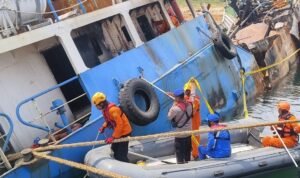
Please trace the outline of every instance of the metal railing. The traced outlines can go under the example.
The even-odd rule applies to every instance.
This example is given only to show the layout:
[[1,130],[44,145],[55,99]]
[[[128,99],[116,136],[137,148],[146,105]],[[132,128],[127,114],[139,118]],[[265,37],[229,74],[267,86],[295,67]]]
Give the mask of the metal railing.
[[[17,119],[23,124],[27,126],[48,132],[49,135],[53,141],[56,141],[54,135],[59,133],[60,132],[65,129],[67,129],[71,131],[70,127],[75,123],[76,123],[82,120],[92,113],[90,112],[88,113],[71,123],[66,124],[62,127],[55,131],[50,126],[47,121],[45,117],[51,113],[58,111],[63,107],[81,98],[82,97],[86,96],[86,92],[68,101],[50,109],[50,111],[43,113],[39,108],[36,102],[36,98],[37,98],[50,92],[61,87],[70,83],[78,79],[78,75],[74,77],[69,79],[63,82],[43,91],[39,93],[24,100],[17,105],[16,111]],[[32,102],[36,110],[39,114],[39,116],[30,121],[29,121],[22,117],[20,113],[22,106],[29,103],[30,102]],[[38,125],[33,122],[37,122],[36,121],[41,119],[45,126]]]
[[[59,18],[58,14],[56,13],[59,11],[55,10],[55,9],[53,5],[51,0],[47,0],[47,3],[51,11],[51,12],[55,18],[57,20],[55,21],[60,21]],[[81,10],[82,10],[83,13],[86,13],[86,10],[84,6],[83,5],[84,2],[86,2],[85,0],[83,3],[81,0],[77,0],[78,3],[76,4],[79,5]]]

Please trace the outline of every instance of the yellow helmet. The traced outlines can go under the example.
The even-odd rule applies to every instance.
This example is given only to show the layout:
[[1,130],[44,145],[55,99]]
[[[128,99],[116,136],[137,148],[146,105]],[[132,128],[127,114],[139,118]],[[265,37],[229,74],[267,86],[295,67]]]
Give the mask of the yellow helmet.
[[92,99],[92,103],[95,105],[97,105],[106,100],[106,95],[104,93],[100,92],[96,92],[93,96]]
[[189,82],[185,84],[184,87],[184,91],[189,90],[193,89],[192,88],[191,84]]

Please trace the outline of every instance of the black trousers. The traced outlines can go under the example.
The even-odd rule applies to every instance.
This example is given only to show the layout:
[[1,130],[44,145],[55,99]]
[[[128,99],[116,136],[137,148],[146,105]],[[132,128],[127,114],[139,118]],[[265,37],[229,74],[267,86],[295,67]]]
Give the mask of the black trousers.
[[192,150],[191,141],[191,136],[187,136],[189,137],[181,138],[175,138],[175,150],[177,162],[179,164],[187,163],[191,158],[191,148]]
[[[120,142],[118,143],[112,143],[111,148],[114,153],[114,158],[117,160],[124,162],[129,162],[129,160],[127,156],[128,154],[128,146],[129,142]],[[125,137],[130,136],[128,135],[124,136],[122,137]]]

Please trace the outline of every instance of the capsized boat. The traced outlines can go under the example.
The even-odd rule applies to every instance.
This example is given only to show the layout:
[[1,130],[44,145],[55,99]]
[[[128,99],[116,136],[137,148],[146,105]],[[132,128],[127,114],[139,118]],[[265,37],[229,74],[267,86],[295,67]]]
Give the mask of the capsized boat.
[[[145,178],[156,178],[161,177],[180,178],[184,177],[195,178],[201,177],[205,178],[218,177],[238,177],[245,176],[287,166],[291,166],[293,163],[291,159],[284,149],[280,149],[271,147],[261,147],[260,138],[259,138],[264,129],[261,126],[260,128],[256,128],[236,130],[231,130],[232,155],[228,158],[218,158],[220,159],[211,158],[200,161],[191,161],[185,164],[176,164],[174,145],[174,138],[163,138],[159,139],[130,142],[128,158],[129,157],[130,163],[121,162],[113,158],[111,152],[109,145],[94,149],[88,152],[85,158],[85,164],[101,169],[107,170],[126,176],[137,178],[142,176]],[[244,125],[258,123],[263,120],[249,118],[227,123],[230,125]],[[289,149],[291,153],[296,161],[300,161],[300,144],[299,146]],[[207,140],[207,134],[201,134],[201,143],[205,144]],[[90,177],[97,177],[97,175],[89,174]]]
[[[232,0],[229,4],[228,9],[231,7],[236,14],[236,16],[228,13],[224,16],[222,26],[229,36],[238,45],[251,52],[254,56],[260,68],[263,68],[270,65],[278,58],[285,58],[286,54],[295,49],[300,48],[300,14],[299,16],[300,8],[300,3],[296,1],[289,1],[279,0],[275,1],[269,0],[260,0],[256,1],[242,0]],[[265,89],[270,89],[278,83],[281,77],[287,74],[284,72],[278,72],[278,68],[294,67],[295,65],[286,66],[287,64],[276,66],[266,71],[261,71],[264,76],[262,81],[265,85]]]
[[[148,81],[164,90],[171,91],[182,86],[193,76],[202,85],[203,93],[212,107],[230,120],[232,115],[242,111],[238,108],[242,102],[243,86],[241,82],[240,70],[250,71],[259,68],[257,61],[251,53],[243,48],[234,46],[229,39],[218,29],[207,12],[190,21],[184,20],[175,0],[139,0],[121,1],[112,5],[110,0],[85,1],[84,7],[78,0],[74,6],[68,6],[68,15],[59,10],[62,1],[47,1],[48,7],[53,14],[42,15],[45,10],[46,0],[31,1],[33,6],[27,7],[29,2],[15,0],[10,3],[0,3],[5,8],[0,11],[5,14],[0,26],[5,30],[1,31],[0,48],[1,73],[0,77],[1,111],[12,117],[14,128],[12,136],[6,143],[9,147],[3,148],[6,156],[12,158],[7,154],[17,152],[17,158],[21,157],[18,153],[24,148],[40,146],[38,138],[50,138],[53,145],[94,141],[97,135],[99,126],[103,123],[102,115],[90,102],[91,96],[98,91],[104,92],[109,100],[116,103],[127,103],[136,104],[135,110],[127,113],[147,113],[148,117],[130,117],[134,136],[167,132],[173,129],[165,117],[172,102],[169,98],[158,91],[145,92],[131,89],[138,83],[136,79],[141,76]],[[37,159],[27,162],[22,158],[18,161],[9,159],[14,168],[8,167],[2,169],[5,178],[28,177],[40,177],[44,175],[51,177],[75,177],[86,173],[52,161]],[[55,150],[49,154],[65,159],[82,163],[85,155],[92,147],[78,147],[78,148]],[[257,93],[262,92],[263,76],[259,73],[245,78],[245,89],[248,99],[252,99]],[[283,75],[273,75],[279,80],[288,72],[296,60],[295,55],[289,62],[283,62],[276,71]],[[270,64],[277,62],[297,48],[293,45],[288,48],[278,48],[283,55],[272,60]],[[172,22],[169,10],[174,13],[180,23],[178,27]],[[201,114],[204,118],[208,112],[207,106],[201,104]],[[149,115],[149,109],[152,104],[157,105],[157,100],[160,105]],[[126,90],[136,97],[119,98],[121,92],[125,95],[129,96]],[[91,3],[95,3],[94,10],[85,6]],[[23,15],[30,11],[35,13],[29,15],[29,20]],[[5,124],[1,124],[4,129],[3,133],[7,133],[8,128]],[[142,88],[152,88],[144,84]],[[105,139],[102,134],[97,139]],[[100,2],[108,2],[100,6]]]

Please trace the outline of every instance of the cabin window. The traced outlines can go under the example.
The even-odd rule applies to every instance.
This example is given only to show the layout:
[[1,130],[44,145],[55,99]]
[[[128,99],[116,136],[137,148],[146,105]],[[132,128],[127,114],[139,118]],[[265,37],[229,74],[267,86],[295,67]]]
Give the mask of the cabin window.
[[134,48],[134,44],[130,33],[126,27],[125,21],[122,15],[117,15],[110,17],[74,30],[70,33],[82,58],[85,64],[89,68],[94,67],[111,59],[116,56],[117,56],[130,49]]
[[149,4],[145,6],[139,7],[130,11],[130,15],[135,26],[141,39],[145,42],[150,40],[160,35],[169,31],[170,30],[170,26],[167,20],[162,11],[160,4],[157,2],[155,3]]

